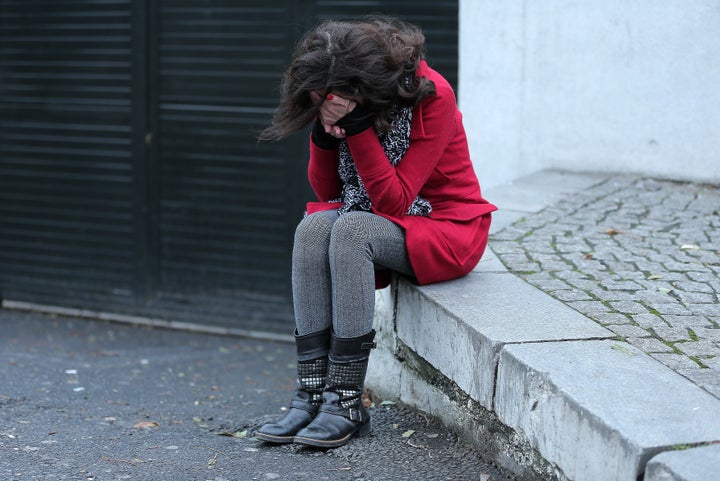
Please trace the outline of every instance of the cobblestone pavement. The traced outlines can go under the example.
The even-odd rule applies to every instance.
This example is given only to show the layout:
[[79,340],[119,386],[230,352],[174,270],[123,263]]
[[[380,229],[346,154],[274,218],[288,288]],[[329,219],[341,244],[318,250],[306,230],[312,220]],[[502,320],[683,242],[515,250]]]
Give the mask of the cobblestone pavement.
[[681,183],[628,176],[614,176],[582,192],[567,197],[559,203],[518,221],[494,234],[491,240],[491,248],[510,271],[604,326],[625,340],[720,398],[720,189],[716,186]]

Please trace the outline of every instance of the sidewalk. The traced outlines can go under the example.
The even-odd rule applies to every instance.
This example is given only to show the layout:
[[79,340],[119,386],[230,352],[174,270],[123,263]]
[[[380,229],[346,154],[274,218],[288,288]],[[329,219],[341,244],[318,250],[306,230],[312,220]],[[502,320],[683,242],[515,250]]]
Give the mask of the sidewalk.
[[[714,395],[720,398],[720,193],[718,187],[646,179],[634,176],[596,176],[585,176],[587,188],[566,196],[542,211],[526,215],[505,228],[499,226],[492,236],[491,248],[510,271],[607,328],[615,334]],[[512,210],[514,199],[506,199],[506,208]],[[574,179],[570,178],[565,188],[571,187]]]
[[373,434],[328,452],[291,445],[273,446],[251,438],[257,426],[277,417],[293,395],[295,372],[294,345],[287,343],[150,328],[0,309],[0,478],[4,481],[253,481],[279,480],[288,481],[369,481],[454,480],[513,481],[481,458],[478,452],[434,420],[393,403],[372,406]]
[[400,279],[396,290],[380,294],[377,323],[382,344],[369,373],[372,386],[384,396],[400,399],[440,418],[491,455],[491,459],[516,473],[522,480],[625,481],[708,481],[720,478],[720,303],[720,193],[716,187],[653,180],[625,175],[582,174],[544,171],[483,192],[500,209],[494,217],[488,252],[473,273],[459,280],[419,287]]

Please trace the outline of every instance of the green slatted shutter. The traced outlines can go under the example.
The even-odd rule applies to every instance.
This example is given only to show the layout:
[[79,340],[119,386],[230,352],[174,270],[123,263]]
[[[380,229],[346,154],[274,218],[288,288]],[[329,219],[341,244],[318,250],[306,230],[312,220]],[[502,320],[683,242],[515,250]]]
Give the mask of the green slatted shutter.
[[189,318],[208,316],[215,323],[239,324],[258,329],[269,328],[273,322],[287,332],[291,323],[289,271],[292,227],[302,214],[303,164],[307,155],[304,140],[298,138],[282,144],[257,144],[256,135],[268,121],[277,102],[278,83],[294,42],[293,11],[287,3],[261,1],[213,1],[168,0],[160,2],[157,56],[157,185],[160,195],[158,207],[159,243],[159,307],[185,314],[178,308],[191,306]]
[[244,329],[291,332],[290,253],[294,228],[311,193],[306,180],[307,134],[301,134],[281,143],[257,144],[256,133],[265,126],[276,103],[279,80],[299,34],[320,19],[386,13],[420,24],[427,35],[429,62],[455,84],[457,77],[457,1],[424,1],[94,0],[0,0],[0,297],[7,300]]
[[54,304],[70,302],[89,304],[99,299],[119,298],[121,303],[131,302],[134,293],[136,245],[134,227],[133,172],[131,134],[132,47],[130,1],[74,2],[3,0],[0,4],[0,262],[3,296]]

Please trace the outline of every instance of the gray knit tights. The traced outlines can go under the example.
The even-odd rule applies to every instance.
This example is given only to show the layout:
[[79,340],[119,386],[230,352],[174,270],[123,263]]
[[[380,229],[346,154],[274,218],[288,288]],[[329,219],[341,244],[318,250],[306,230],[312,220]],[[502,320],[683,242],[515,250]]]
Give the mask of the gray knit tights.
[[332,327],[337,337],[346,338],[364,335],[372,329],[375,299],[375,279],[374,270],[376,264],[408,275],[414,275],[407,256],[404,231],[392,222],[380,216],[366,212],[352,212],[340,215],[335,211],[323,211],[306,216],[297,226],[294,243],[292,267],[292,281],[294,308],[298,334],[303,335]]

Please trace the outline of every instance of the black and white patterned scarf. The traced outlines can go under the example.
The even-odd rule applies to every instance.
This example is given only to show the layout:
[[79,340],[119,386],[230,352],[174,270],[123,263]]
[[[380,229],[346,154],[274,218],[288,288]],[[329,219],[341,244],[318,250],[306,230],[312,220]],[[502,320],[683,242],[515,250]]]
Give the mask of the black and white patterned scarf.
[[[337,200],[345,203],[339,210],[340,214],[351,211],[371,211],[372,205],[364,185],[357,172],[352,156],[345,140],[341,140],[339,146],[339,175],[343,183],[342,198]],[[380,143],[391,164],[395,167],[402,159],[409,147],[412,116],[412,108],[396,108],[389,132],[378,135]],[[428,216],[432,209],[430,203],[418,196],[407,211],[407,215]]]

